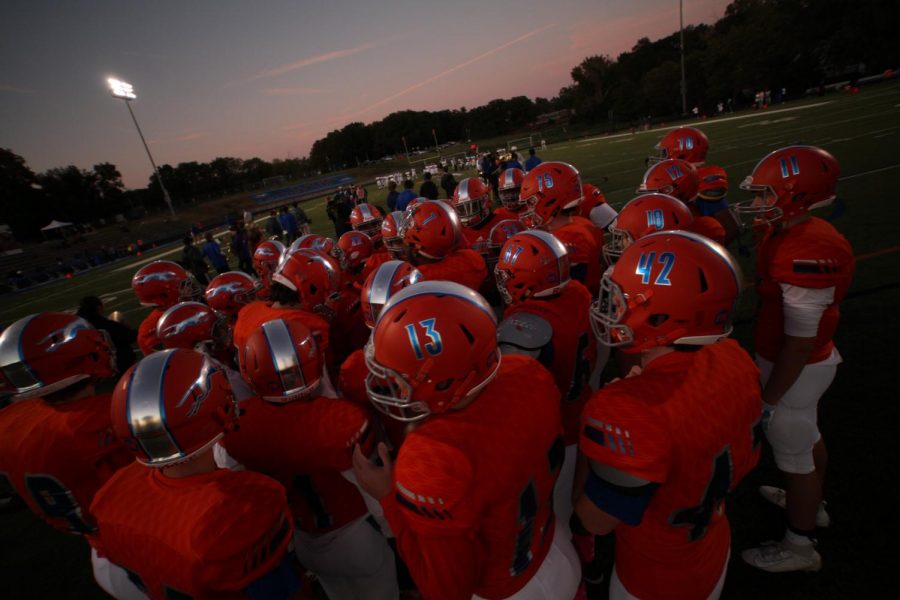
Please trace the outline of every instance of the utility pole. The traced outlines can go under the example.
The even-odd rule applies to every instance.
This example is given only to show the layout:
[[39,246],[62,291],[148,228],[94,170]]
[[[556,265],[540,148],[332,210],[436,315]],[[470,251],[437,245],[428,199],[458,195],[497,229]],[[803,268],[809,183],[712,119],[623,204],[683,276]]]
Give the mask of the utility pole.
[[403,136],[402,139],[407,159],[408,164],[411,164],[409,152],[405,136]]

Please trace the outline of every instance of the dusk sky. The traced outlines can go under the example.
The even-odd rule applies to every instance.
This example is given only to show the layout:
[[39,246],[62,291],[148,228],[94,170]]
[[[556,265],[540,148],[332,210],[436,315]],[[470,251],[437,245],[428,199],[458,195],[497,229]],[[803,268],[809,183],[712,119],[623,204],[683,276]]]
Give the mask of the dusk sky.
[[[0,146],[23,156],[34,171],[73,164],[86,169],[105,160],[118,166],[128,187],[144,187],[152,170],[122,101],[110,97],[105,81],[111,75],[132,83],[139,98],[132,105],[158,164],[210,160],[218,156],[270,159],[305,156],[314,140],[353,121],[372,122],[400,109],[433,110],[478,106],[494,98],[519,95],[551,97],[571,81],[569,72],[585,57],[595,54],[619,55],[644,36],[655,40],[678,29],[678,0],[565,0],[321,1],[78,1],[4,0],[0,14]],[[684,0],[685,24],[711,23],[723,15],[729,0]]]

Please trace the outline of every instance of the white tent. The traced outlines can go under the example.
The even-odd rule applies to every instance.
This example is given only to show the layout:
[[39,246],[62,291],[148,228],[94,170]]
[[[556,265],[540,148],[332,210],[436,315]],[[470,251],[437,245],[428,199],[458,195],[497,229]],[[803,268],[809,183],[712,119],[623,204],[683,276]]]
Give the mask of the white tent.
[[41,231],[49,231],[72,226],[72,223],[58,221],[54,219],[46,226],[41,228]]

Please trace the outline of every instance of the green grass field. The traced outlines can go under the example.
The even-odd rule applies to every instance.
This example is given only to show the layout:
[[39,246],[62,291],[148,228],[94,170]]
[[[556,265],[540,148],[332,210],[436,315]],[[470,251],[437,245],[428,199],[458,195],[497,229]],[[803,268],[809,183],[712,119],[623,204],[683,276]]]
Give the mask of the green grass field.
[[[892,552],[896,446],[893,441],[900,414],[889,372],[895,358],[887,340],[900,321],[892,309],[900,303],[900,211],[889,191],[900,186],[900,84],[886,84],[864,89],[857,96],[837,95],[777,106],[759,113],[740,113],[698,123],[711,139],[710,163],[722,165],[729,172],[732,201],[744,198],[737,186],[764,154],[786,144],[805,143],[823,146],[839,159],[843,174],[838,192],[847,207],[833,222],[848,237],[859,259],[853,286],[842,306],[842,319],[836,342],[846,362],[820,405],[822,433],[829,446],[830,462],[825,492],[834,525],[822,532],[819,547],[825,565],[819,574],[770,575],[747,568],[739,558],[739,550],[782,534],[782,515],[758,496],[756,486],[778,481],[770,453],[740,487],[727,505],[734,533],[732,558],[723,598],[822,599],[887,595]],[[24,508],[0,513],[5,558],[0,563],[0,578],[9,598],[104,597],[92,581],[86,545],[82,540],[61,536],[35,519]],[[540,155],[546,160],[563,160],[578,166],[586,182],[600,183],[611,204],[618,207],[632,197],[645,168],[643,160],[664,130],[584,139],[554,145]],[[32,312],[73,309],[82,295],[104,296],[107,309],[124,311],[134,326],[144,316],[128,286],[138,260],[101,269],[34,290],[1,298],[0,321],[5,324]],[[749,347],[754,299],[751,289],[743,300],[735,335]],[[324,198],[306,203],[316,232],[334,235],[324,214]],[[386,191],[372,192],[371,201],[383,205]],[[753,275],[752,261],[742,258],[748,277]],[[821,216],[831,216],[834,211],[828,207]],[[142,259],[165,254],[161,250]]]

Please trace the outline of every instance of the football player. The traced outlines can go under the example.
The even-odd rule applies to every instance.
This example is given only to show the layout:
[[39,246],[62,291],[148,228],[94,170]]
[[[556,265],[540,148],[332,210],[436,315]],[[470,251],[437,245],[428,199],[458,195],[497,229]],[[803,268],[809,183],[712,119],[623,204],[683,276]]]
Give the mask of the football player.
[[478,294],[465,286],[445,281],[423,282],[401,290],[386,303],[375,325],[366,356],[370,372],[366,385],[371,399],[384,414],[415,425],[402,444],[394,466],[384,443],[377,447],[383,466],[372,463],[358,448],[354,453],[354,468],[361,486],[380,502],[397,540],[399,551],[424,598],[573,598],[581,573],[573,547],[554,518],[551,497],[564,454],[559,413],[559,394],[550,374],[533,359],[520,355],[499,356],[496,338],[496,322],[492,309]]
[[241,371],[257,395],[241,405],[241,428],[227,434],[222,442],[229,456],[248,468],[271,476],[285,486],[295,523],[295,551],[300,562],[316,575],[331,600],[395,599],[398,595],[394,556],[384,537],[367,519],[367,507],[359,491],[341,473],[350,473],[353,447],[358,444],[370,452],[375,442],[368,410],[343,398],[321,397],[323,359],[308,328],[298,322],[279,319],[264,324],[251,335],[241,355]]
[[741,273],[736,263],[724,248],[707,238],[690,232],[670,231],[647,235],[625,249],[617,263],[603,275],[601,298],[591,306],[591,321],[600,343],[640,355],[641,363],[625,378],[608,383],[590,399],[583,414],[580,450],[585,459],[576,481],[581,492],[574,509],[585,529],[601,536],[615,531],[615,563],[609,598],[701,599],[718,598],[724,583],[730,544],[730,532],[723,499],[758,462],[762,435],[758,372],[751,358],[735,341],[726,339],[731,330],[729,319],[741,288]]
[[513,168],[508,168],[500,173],[498,183],[498,188],[500,205],[494,212],[503,219],[518,219],[519,215],[526,206],[520,201],[520,191],[525,175],[523,169]]
[[139,269],[132,278],[132,287],[141,305],[154,308],[138,328],[138,345],[142,352],[147,355],[162,347],[156,335],[156,324],[164,311],[178,302],[197,298],[201,294],[201,290],[194,277],[179,265],[171,261],[159,260],[150,263]]
[[[237,409],[226,375],[215,359],[191,350],[178,349],[161,351],[145,358],[124,375],[114,389],[111,413],[114,432],[133,452],[136,460],[116,473],[96,495],[91,508],[101,532],[90,541],[98,554],[128,573],[128,580],[150,598],[195,597],[286,598],[298,590],[298,580],[287,551],[291,542],[293,526],[284,488],[276,481],[256,472],[216,469],[213,445],[237,425]],[[113,589],[116,598],[134,597]]]
[[[367,328],[372,330],[382,308],[392,295],[409,286],[423,281],[421,273],[409,263],[402,261],[389,261],[384,263],[368,277],[362,288],[360,296],[361,309]],[[365,361],[365,349],[357,349],[341,364],[338,385],[343,396],[364,406],[370,406],[365,387],[365,381],[368,371]],[[399,448],[404,436],[404,424],[392,419],[385,419],[380,422],[384,427],[385,433],[393,448]]]
[[792,146],[774,151],[761,160],[741,186],[753,194],[752,200],[735,205],[738,215],[748,215],[763,237],[757,248],[757,269],[759,302],[754,345],[761,373],[764,407],[768,422],[766,433],[778,468],[784,475],[785,489],[763,486],[760,491],[767,500],[786,508],[788,528],[782,540],[743,552],[744,561],[769,572],[819,570],[822,560],[815,548],[816,527],[828,526],[830,519],[821,500],[827,457],[825,445],[817,426],[817,404],[831,383],[842,359],[832,340],[839,321],[839,304],[850,284],[856,261],[848,241],[830,223],[811,215],[810,210],[833,203],[840,169],[837,160],[825,150],[809,146]]
[[684,126],[670,130],[655,146],[655,154],[647,158],[648,166],[669,159],[678,159],[690,163],[697,169],[699,181],[697,209],[702,216],[712,216],[728,207],[725,197],[728,191],[727,175],[721,166],[703,164],[709,149],[709,138],[700,130],[694,127]]
[[0,412],[0,471],[35,514],[60,531],[84,535],[96,531],[96,521],[89,509],[95,493],[115,471],[131,462],[131,455],[113,435],[109,417],[110,395],[96,392],[97,382],[115,375],[113,351],[106,335],[77,316],[61,313],[42,313],[23,318],[9,326],[0,337],[0,384],[3,395],[10,394],[14,402]]
[[449,201],[459,218],[462,227],[462,231],[468,247],[477,252],[486,258],[488,254],[489,235],[492,227],[505,218],[491,209],[490,194],[490,187],[478,178],[464,178],[455,189],[452,197]]
[[499,292],[507,306],[498,329],[498,340],[502,354],[524,354],[537,359],[552,373],[561,398],[561,412],[565,438],[566,456],[554,497],[554,508],[561,524],[567,528],[572,511],[572,491],[580,416],[585,402],[593,390],[587,385],[596,354],[596,341],[591,334],[588,313],[592,298],[590,293],[581,283],[570,279],[568,254],[564,245],[550,233],[538,230],[530,230],[514,235],[503,245],[495,271]]
[[520,219],[526,227],[542,229],[553,233],[566,247],[571,265],[571,276],[584,284],[594,297],[598,292],[602,266],[603,232],[592,223],[574,212],[583,200],[583,190],[579,173],[572,165],[560,162],[544,162],[527,173],[521,188],[521,199],[527,208],[520,214]]
[[[338,241],[338,246],[344,259],[343,271],[345,276],[345,283],[349,285],[360,285],[365,279],[365,270],[374,250],[373,242],[366,234],[359,231],[350,231],[342,234]],[[384,256],[389,256],[384,251]]]
[[262,284],[254,277],[241,271],[231,271],[219,275],[211,280],[205,291],[204,295],[207,305],[221,315],[231,324],[235,322],[238,313],[243,307],[256,299],[258,291],[262,289]]
[[400,232],[411,263],[416,266],[426,281],[437,280],[454,281],[477,291],[484,282],[487,274],[485,261],[478,252],[464,247],[464,236],[458,216],[454,209],[446,202],[426,200],[418,203],[406,213],[400,226]]
[[[389,255],[391,260],[404,260],[408,257],[400,231],[400,225],[404,217],[405,213],[401,211],[394,211],[387,215],[382,223],[381,230],[383,244]],[[369,270],[373,272],[374,268]]]
[[254,268],[259,275],[261,287],[256,294],[259,299],[267,300],[269,296],[269,292],[271,284],[271,277],[285,253],[285,246],[280,241],[274,240],[264,240],[259,244],[254,252],[253,259],[253,264]]
[[609,264],[614,264],[626,248],[641,238],[654,232],[672,230],[691,230],[694,218],[687,206],[675,197],[657,193],[648,193],[636,197],[625,205],[608,228],[610,235],[608,242],[604,246],[604,256]]

